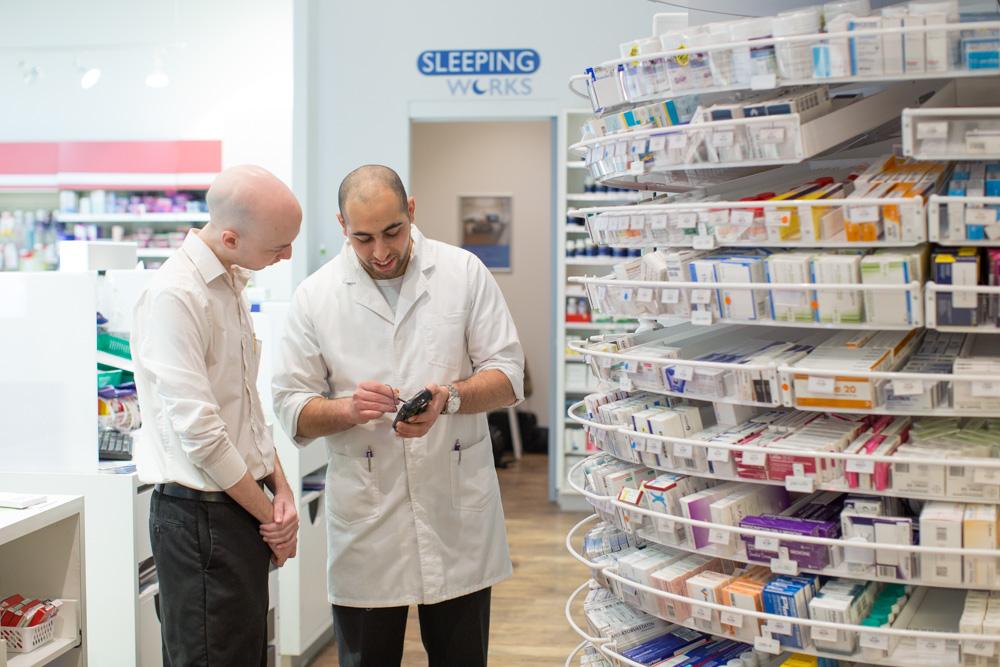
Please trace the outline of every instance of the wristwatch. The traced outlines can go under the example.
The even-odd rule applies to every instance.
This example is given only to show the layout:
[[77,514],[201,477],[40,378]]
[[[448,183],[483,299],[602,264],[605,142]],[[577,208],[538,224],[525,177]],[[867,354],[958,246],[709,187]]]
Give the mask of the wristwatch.
[[458,412],[461,404],[461,398],[457,389],[454,385],[450,384],[444,386],[449,391],[449,397],[443,409],[441,414],[446,414],[450,415]]

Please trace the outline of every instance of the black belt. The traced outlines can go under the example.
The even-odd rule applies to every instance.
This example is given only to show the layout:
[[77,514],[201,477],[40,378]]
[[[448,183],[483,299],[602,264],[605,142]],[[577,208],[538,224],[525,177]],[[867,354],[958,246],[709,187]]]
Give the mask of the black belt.
[[[213,492],[194,489],[175,483],[155,484],[154,490],[161,494],[177,498],[207,502],[233,503],[237,502],[224,492]],[[263,481],[258,480],[257,483],[263,490],[264,486]]]

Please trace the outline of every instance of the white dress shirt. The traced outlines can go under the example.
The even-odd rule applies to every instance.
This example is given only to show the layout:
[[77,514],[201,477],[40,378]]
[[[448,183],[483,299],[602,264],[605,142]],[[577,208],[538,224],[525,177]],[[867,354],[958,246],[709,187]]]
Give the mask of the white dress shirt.
[[[329,457],[325,495],[327,515],[329,601],[361,608],[435,603],[472,593],[509,577],[512,572],[486,414],[441,415],[425,437],[402,440],[391,431],[391,414],[325,438]],[[523,399],[523,353],[512,318],[496,281],[480,260],[465,250],[427,239],[413,226],[413,252],[393,309],[346,242],[341,253],[301,283],[295,292],[273,382],[275,411],[288,436],[295,437],[302,408],[317,397],[350,397],[361,381],[372,380],[396,387],[407,400],[429,383],[446,384],[491,368],[507,376],[517,400]],[[294,438],[300,446],[310,440]]]
[[175,482],[198,490],[219,491],[233,486],[248,471],[258,480],[274,472],[275,451],[270,429],[265,423],[255,382],[261,353],[243,291],[251,272],[235,266],[229,273],[212,251],[192,230],[177,253],[162,265],[135,307],[131,346],[143,425],[135,439],[135,457],[139,478],[145,483]]

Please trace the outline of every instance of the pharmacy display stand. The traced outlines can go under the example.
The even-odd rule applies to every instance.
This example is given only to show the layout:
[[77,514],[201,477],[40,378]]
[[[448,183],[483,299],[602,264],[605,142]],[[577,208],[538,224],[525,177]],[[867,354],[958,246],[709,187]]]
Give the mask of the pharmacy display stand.
[[[590,68],[570,86],[585,84],[595,114],[573,147],[598,183],[669,194],[620,207],[592,206],[575,211],[595,244],[672,254],[654,280],[647,273],[656,261],[621,260],[610,274],[568,278],[587,293],[591,313],[637,318],[639,325],[630,339],[598,333],[567,347],[587,361],[600,389],[568,409],[567,420],[582,427],[601,452],[568,466],[565,484],[589,500],[596,512],[571,530],[565,545],[592,576],[566,601],[566,618],[582,640],[565,663],[637,665],[611,637],[595,636],[576,621],[578,598],[601,589],[654,617],[716,637],[744,641],[756,664],[991,665],[1000,660],[1000,609],[989,594],[999,590],[996,506],[1000,501],[1000,465],[995,418],[1000,418],[1000,381],[990,362],[1000,351],[1000,283],[980,284],[984,270],[959,278],[975,248],[1000,243],[997,186],[1000,145],[1000,21],[959,21],[947,3],[918,3],[846,19],[826,16],[826,33],[809,13],[748,25],[714,25],[636,41],[627,56]],[[590,556],[578,536],[600,525],[632,546],[645,544],[712,558],[712,567],[763,566],[773,575],[821,575],[883,584],[899,592],[887,623],[821,618],[806,607],[793,616],[726,604],[726,598],[694,597],[689,586],[674,587],[642,570],[642,561]],[[756,498],[769,488],[794,500],[823,491],[865,496],[873,504],[941,502],[941,515],[881,516],[868,537],[810,534],[771,524],[672,511],[643,492],[662,473],[679,473],[707,485],[737,482]],[[906,268],[898,275],[861,270],[856,280],[832,279],[821,269],[761,277],[746,268],[709,275],[690,268],[691,252],[738,248],[793,250],[816,257],[876,249],[899,255]],[[881,447],[887,436],[844,448],[792,448],[767,439],[730,439],[731,432],[763,414],[797,429],[814,417],[864,423],[850,444],[871,425],[906,423],[910,448]],[[667,434],[630,417],[619,421],[599,407],[618,400],[626,413],[638,403],[717,420]],[[924,417],[955,417],[993,442],[979,448],[958,442],[920,448]],[[893,341],[879,362],[847,371],[819,352],[831,336],[862,349],[872,340]],[[796,104],[819,83],[835,98],[819,112],[725,115],[742,104],[768,103],[768,94]],[[871,184],[898,166],[929,174],[935,186],[921,190]],[[848,187],[821,198],[797,194],[795,186],[827,174]],[[673,117],[690,95],[700,95],[701,110],[685,123]],[[740,351],[739,340],[773,342],[774,354]],[[751,69],[740,65],[770,50],[771,66]],[[927,242],[954,255],[928,261]],[[944,281],[934,262],[954,264]],[[714,343],[733,354],[710,356]],[[956,502],[970,509],[949,517]],[[626,470],[615,481],[606,470]]]

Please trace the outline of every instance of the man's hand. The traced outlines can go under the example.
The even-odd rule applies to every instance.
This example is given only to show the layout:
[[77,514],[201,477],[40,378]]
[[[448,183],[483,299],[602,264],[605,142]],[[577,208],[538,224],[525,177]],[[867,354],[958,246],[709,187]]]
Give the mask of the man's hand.
[[361,382],[351,398],[350,411],[351,421],[356,425],[364,424],[387,413],[392,413],[396,411],[399,399],[396,391],[387,385],[371,381]]
[[396,432],[399,437],[406,438],[416,438],[426,435],[439,417],[447,402],[449,395],[447,388],[434,384],[430,384],[425,387],[433,393],[433,398],[424,411],[403,422],[399,422],[396,427]]
[[272,558],[279,567],[288,559],[295,556],[297,549],[297,531],[300,524],[291,489],[287,488],[281,489],[274,495],[273,504],[274,522],[261,525],[260,532],[263,539],[270,547],[274,554]]

